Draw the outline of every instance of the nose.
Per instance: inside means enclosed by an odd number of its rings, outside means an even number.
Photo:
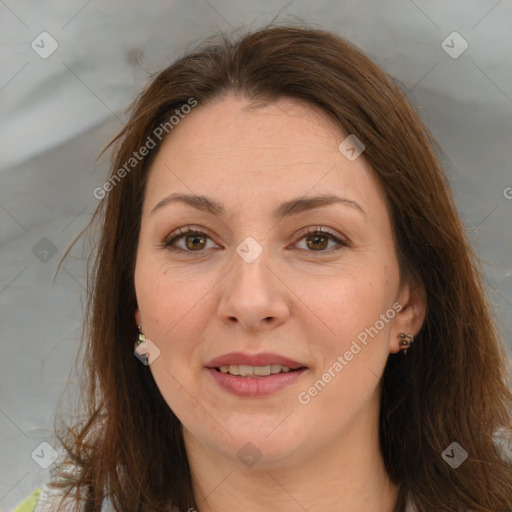
[[[275,259],[270,257],[268,251],[265,247],[262,253],[253,261],[244,259],[238,253],[234,255],[233,267],[222,281],[223,290],[218,307],[218,314],[221,320],[233,327],[233,323],[239,325],[241,329],[256,331],[277,327],[286,321],[290,314],[290,290],[279,276],[279,266]]]

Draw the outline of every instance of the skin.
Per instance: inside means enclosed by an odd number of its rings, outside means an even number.
[[[392,511],[398,492],[386,473],[378,443],[380,380],[389,354],[399,352],[399,332],[417,334],[424,320],[425,306],[410,283],[399,284],[399,270],[389,216],[383,196],[363,155],[350,162],[337,148],[346,136],[323,111],[297,100],[286,98],[252,109],[248,99],[230,93],[222,99],[195,107],[164,141],[151,168],[145,192],[135,274],[137,302],[135,320],[161,353],[149,367],[163,396],[182,423],[199,512],[225,511],[238,507],[247,511]],[[219,387],[204,367],[210,359],[232,351],[277,353],[305,364],[308,368],[294,385],[264,398],[241,398]],[[380,330],[308,404],[299,403],[298,394],[305,391],[348,350],[358,334],[374,324],[396,301],[404,308]],[[365,212],[339,204],[321,207],[276,221],[270,212],[282,202],[295,198],[333,192],[357,202]],[[151,213],[156,204],[173,192],[202,194],[224,203],[225,216],[202,212],[180,203],[169,204]],[[160,245],[178,229],[189,225],[207,235],[196,250],[185,236],[175,243],[187,252],[174,252]],[[350,242],[347,248],[332,241],[318,249],[302,230],[318,227]],[[250,235],[264,250],[250,265],[235,250]],[[249,441],[262,454],[258,462],[249,468],[236,454]]]

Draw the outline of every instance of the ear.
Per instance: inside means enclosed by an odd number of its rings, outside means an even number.
[[[401,307],[400,311],[396,315],[391,333],[391,338],[389,342],[390,353],[398,353],[401,349],[399,342],[399,334],[404,333],[416,336],[422,327],[426,314],[426,302],[424,290],[421,286],[413,283],[409,278],[402,286],[399,294],[398,303]]]
[[[141,317],[140,312],[138,306],[135,310],[135,321],[137,326],[141,325]]]

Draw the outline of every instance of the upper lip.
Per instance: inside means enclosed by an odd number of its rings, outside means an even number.
[[[240,352],[230,352],[232,353],[225,354],[211,360],[205,366],[209,368],[218,368],[222,366],[237,365],[258,366],[279,365],[293,369],[305,367],[305,365],[301,363],[280,355],[272,353],[263,353],[251,355]]]

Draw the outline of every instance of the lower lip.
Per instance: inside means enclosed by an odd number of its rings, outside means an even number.
[[[263,377],[250,377],[234,376],[230,374],[225,374],[212,368],[207,368],[207,370],[221,387],[227,391],[238,396],[249,397],[263,397],[277,392],[294,384],[306,370],[305,368],[285,373],[273,374]]]

